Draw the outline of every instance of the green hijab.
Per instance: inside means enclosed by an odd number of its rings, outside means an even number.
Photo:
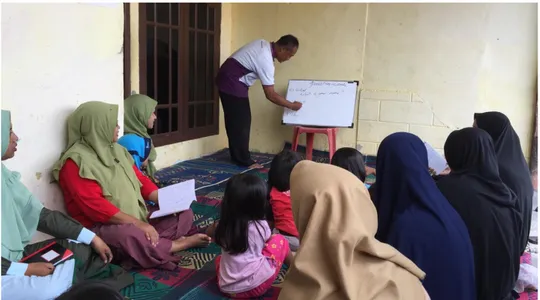
[[[151,138],[148,132],[147,124],[157,105],[157,101],[145,95],[138,94],[134,94],[124,100],[124,134],[134,134],[140,136],[140,137]],[[152,143],[150,154],[148,158],[148,165],[146,169],[147,175],[153,179],[156,171],[154,163],[157,157],[156,151]]]
[[[20,173],[11,171],[2,163],[1,215],[1,239],[2,245],[1,256],[11,261],[19,261],[23,255],[24,248],[31,240],[36,231],[41,211],[44,207],[23,184],[20,180]],[[5,155],[10,143],[11,129],[11,116],[9,111],[1,110],[1,144],[2,156]]]
[[[67,119],[67,147],[59,160],[53,167],[53,178],[58,181],[60,171],[68,159],[73,160],[79,168],[79,175],[84,178],[96,181],[101,187],[103,196],[123,212],[143,221],[147,221],[147,211],[145,203],[140,192],[141,185],[133,169],[134,161],[126,149],[113,141],[115,127],[117,126],[118,112],[118,105],[114,105],[96,101],[82,103]]]

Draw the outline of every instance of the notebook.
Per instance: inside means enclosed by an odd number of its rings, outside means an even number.
[[[195,184],[195,179],[191,179],[186,181],[165,187],[158,190],[159,204],[159,210],[155,211],[150,215],[150,219],[159,218],[164,216],[171,215],[176,213],[185,211],[189,209],[193,201],[196,201]]]
[[[49,244],[33,253],[23,258],[22,258],[20,262],[29,263],[36,263],[41,262],[50,263],[55,266],[69,259],[74,255],[72,251],[53,241]]]

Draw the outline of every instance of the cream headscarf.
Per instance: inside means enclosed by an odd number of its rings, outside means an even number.
[[[377,230],[377,213],[366,188],[361,181],[349,172],[332,165],[303,161],[294,168],[291,177],[291,195],[294,218],[300,235],[300,246],[284,283],[279,299],[289,300],[344,300],[348,299],[359,300],[416,300],[427,299],[420,280],[426,275],[415,264],[391,246],[378,241],[374,237]]]

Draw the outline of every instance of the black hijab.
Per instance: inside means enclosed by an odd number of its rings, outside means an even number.
[[[519,273],[521,251],[517,233],[521,230],[522,222],[520,214],[515,207],[516,197],[501,180],[499,176],[497,160],[492,140],[487,132],[477,128],[467,128],[450,133],[443,150],[452,173],[438,180],[437,185],[442,193],[460,215],[467,227],[473,248],[475,260],[475,272],[477,299],[482,300],[498,300],[510,297]]]
[[[477,127],[486,131],[491,137],[493,141],[498,161],[500,178],[517,196],[517,202],[516,206],[518,210],[522,215],[523,223],[522,231],[520,233],[520,245],[521,253],[523,253],[527,245],[531,225],[533,188],[530,173],[520,144],[520,140],[513,128],[508,118],[503,114],[499,112],[488,112],[484,113],[476,113],[474,116]]]

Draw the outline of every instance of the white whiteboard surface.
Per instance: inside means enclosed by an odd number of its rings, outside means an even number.
[[[318,126],[325,127],[351,127],[353,123],[357,94],[358,82],[352,81],[329,81],[307,80],[290,80],[288,86],[286,99],[291,102],[297,101],[302,103],[302,109],[295,111],[285,108],[282,119],[283,124],[292,125]]]

